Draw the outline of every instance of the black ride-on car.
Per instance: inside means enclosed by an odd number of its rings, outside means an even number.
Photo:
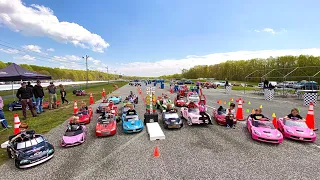
[[[49,160],[53,157],[54,151],[55,151],[53,145],[50,144],[42,135],[38,134],[33,135],[27,134],[25,137],[12,140],[15,136],[11,136],[9,137],[9,141],[6,148],[7,148],[8,157],[14,159],[15,165],[17,168],[22,169],[29,168],[43,163]]]

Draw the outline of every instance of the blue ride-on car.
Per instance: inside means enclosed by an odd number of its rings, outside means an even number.
[[[8,104],[7,106],[9,111],[20,110],[22,109],[22,103],[21,105],[20,101],[13,101],[13,102]],[[33,101],[33,105],[35,106],[36,104],[37,103]],[[27,106],[27,110],[29,110],[28,104]]]
[[[120,95],[112,94],[108,99],[108,101],[113,101],[114,104],[118,104],[122,101],[122,97]]]
[[[138,114],[132,115],[126,115],[126,113],[127,109],[125,107],[122,114],[122,127],[124,132],[127,133],[133,133],[140,132],[144,129],[144,125],[143,121],[139,118]]]

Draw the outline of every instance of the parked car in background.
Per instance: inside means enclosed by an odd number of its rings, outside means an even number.
[[[194,82],[190,80],[186,80],[185,82],[184,80],[184,84],[194,84]]]
[[[213,82],[217,87],[221,86],[225,86],[226,82],[227,81],[219,81],[217,82]],[[231,85],[230,81],[228,84]]]
[[[301,81],[297,83],[293,86],[294,89],[309,90],[319,90],[319,87],[317,82],[313,81],[308,81],[302,80],[304,81]]]

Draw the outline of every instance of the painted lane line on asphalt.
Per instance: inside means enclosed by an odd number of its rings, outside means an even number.
[[[99,161],[89,169],[85,171],[77,176],[71,179],[80,180],[78,179],[83,179],[89,176],[93,172],[97,169],[101,168],[101,165],[107,161],[110,158],[119,153],[124,149],[130,144],[134,141],[141,137],[142,135],[146,134],[146,130],[144,130],[144,131],[138,134],[134,137],[113,151],[104,158]]]

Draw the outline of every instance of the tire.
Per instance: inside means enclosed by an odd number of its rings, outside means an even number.
[[[15,109],[11,106],[9,107],[8,108],[9,111],[13,111]]]
[[[13,159],[14,157],[12,153],[10,152],[12,151],[7,148],[7,153],[8,157]]]
[[[19,163],[20,162],[16,159],[13,161],[15,162],[15,166],[19,169],[21,169]]]
[[[190,127],[192,125],[192,121],[190,117],[187,119],[187,123]]]

